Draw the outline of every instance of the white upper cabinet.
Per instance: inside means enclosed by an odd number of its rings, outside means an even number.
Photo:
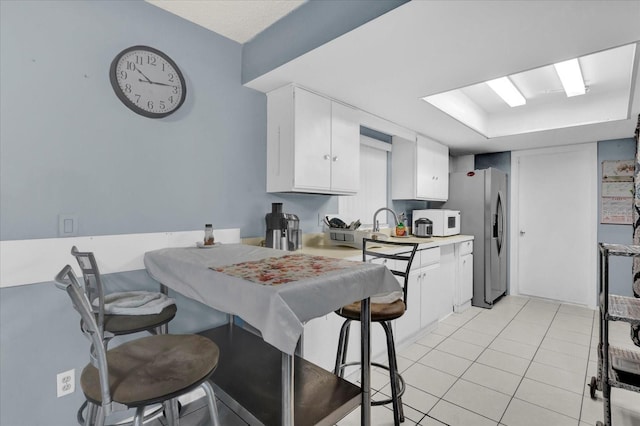
[[[414,140],[410,140],[397,137],[393,137],[392,152],[392,199],[402,199],[444,201],[448,200],[449,172],[449,152],[448,147],[418,134]]]
[[[271,92],[267,94],[267,125],[268,129],[267,146],[267,192],[299,192],[333,194],[355,194],[359,188],[359,128],[358,113],[355,109],[298,87],[289,85]]]

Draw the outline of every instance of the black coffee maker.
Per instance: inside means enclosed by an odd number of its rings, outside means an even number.
[[[282,212],[282,203],[272,203],[272,212],[266,214],[266,231],[265,246],[267,247],[289,251],[294,251],[301,248],[301,231],[299,228],[299,219],[296,215]]]

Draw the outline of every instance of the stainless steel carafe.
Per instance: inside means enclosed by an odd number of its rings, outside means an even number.
[[[302,246],[302,233],[299,227],[299,219],[295,214],[285,213],[282,212],[282,203],[272,203],[272,212],[266,214],[266,227],[265,246],[272,248],[290,251],[299,250]]]

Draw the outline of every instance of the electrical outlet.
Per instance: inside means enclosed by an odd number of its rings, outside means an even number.
[[[57,398],[61,397],[65,395],[73,393],[75,390],[75,369],[57,374]]]

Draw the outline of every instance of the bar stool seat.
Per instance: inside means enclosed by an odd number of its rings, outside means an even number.
[[[161,312],[157,314],[140,315],[104,314],[104,329],[116,335],[120,335],[131,334],[144,331],[153,332],[161,326],[169,322],[175,317],[178,307],[174,304],[164,308]]]
[[[406,306],[403,300],[399,299],[391,303],[379,303],[371,302],[371,321],[374,322],[389,321],[394,320],[402,316],[405,312]],[[336,311],[337,314],[347,319],[360,321],[361,302],[357,301],[343,307]]]

